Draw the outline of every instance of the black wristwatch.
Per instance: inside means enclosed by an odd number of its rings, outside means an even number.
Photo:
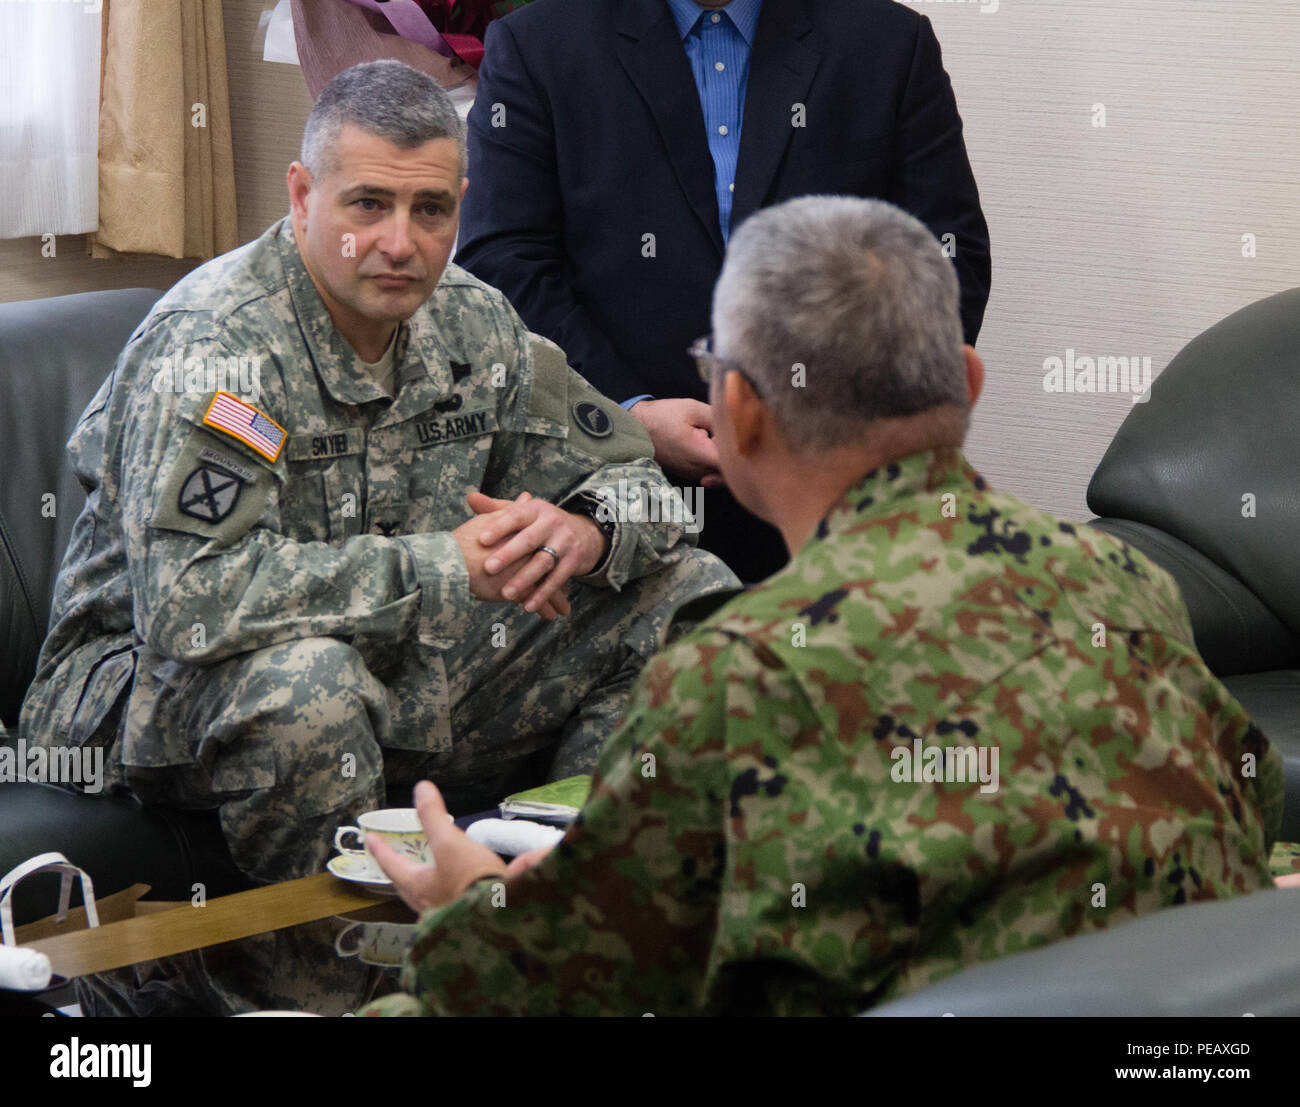
[[[612,516],[612,509],[609,503],[593,492],[583,492],[566,502],[564,506],[565,510],[588,517],[600,528],[607,540],[607,548],[604,556],[586,576],[595,576],[605,568],[613,552],[617,528],[617,524]]]

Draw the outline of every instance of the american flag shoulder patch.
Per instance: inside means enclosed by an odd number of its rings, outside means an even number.
[[[287,437],[285,429],[262,412],[227,392],[219,391],[214,397],[203,419],[203,424],[230,435],[272,462],[277,460]]]

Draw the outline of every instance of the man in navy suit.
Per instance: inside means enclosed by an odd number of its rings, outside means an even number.
[[[463,206],[458,263],[505,292],[529,327],[559,343],[576,369],[640,420],[653,438],[656,461],[676,480],[704,485],[702,545],[722,557],[743,580],[759,580],[783,565],[787,557],[779,533],[741,508],[721,484],[704,386],[686,349],[708,330],[710,298],[730,232],[759,208],[802,194],[845,194],[888,199],[925,222],[957,267],[965,341],[975,344],[991,283],[988,233],[964,143],[960,116],[930,20],[891,0],[537,0],[489,27],[474,108],[469,116],[469,187]],[[817,366],[795,364],[791,386]]]

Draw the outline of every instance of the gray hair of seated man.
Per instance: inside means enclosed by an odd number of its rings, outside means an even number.
[[[887,202],[836,196],[809,196],[788,201],[751,215],[732,236],[713,300],[714,344],[719,358],[744,372],[767,405],[779,429],[796,451],[812,453],[865,440],[865,425],[878,419],[914,415],[945,404],[969,409],[957,276],[939,241],[921,222]]]
[[[462,177],[466,166],[466,144],[464,127],[449,96],[431,77],[397,60],[380,60],[358,64],[336,74],[321,91],[305,125],[300,160],[316,180],[328,175],[335,169],[334,150],[343,124],[350,124],[406,150],[436,139],[451,138],[457,142]]]

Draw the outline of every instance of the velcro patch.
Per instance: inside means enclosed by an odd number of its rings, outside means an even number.
[[[288,441],[287,457],[290,462],[324,460],[363,453],[365,449],[365,432],[356,427],[343,427],[314,434],[293,435]]]
[[[251,469],[226,453],[221,452],[210,447],[204,446],[199,450],[198,459],[204,462],[209,462],[220,468],[224,469],[237,477],[245,483],[252,484],[257,478],[257,474]]]
[[[457,415],[411,420],[404,433],[409,445],[420,447],[451,442],[460,439],[496,432],[499,428],[496,411],[490,409],[463,413]]]
[[[288,434],[283,427],[256,408],[228,392],[218,391],[203,418],[203,424],[233,437],[273,463],[277,460]]]

